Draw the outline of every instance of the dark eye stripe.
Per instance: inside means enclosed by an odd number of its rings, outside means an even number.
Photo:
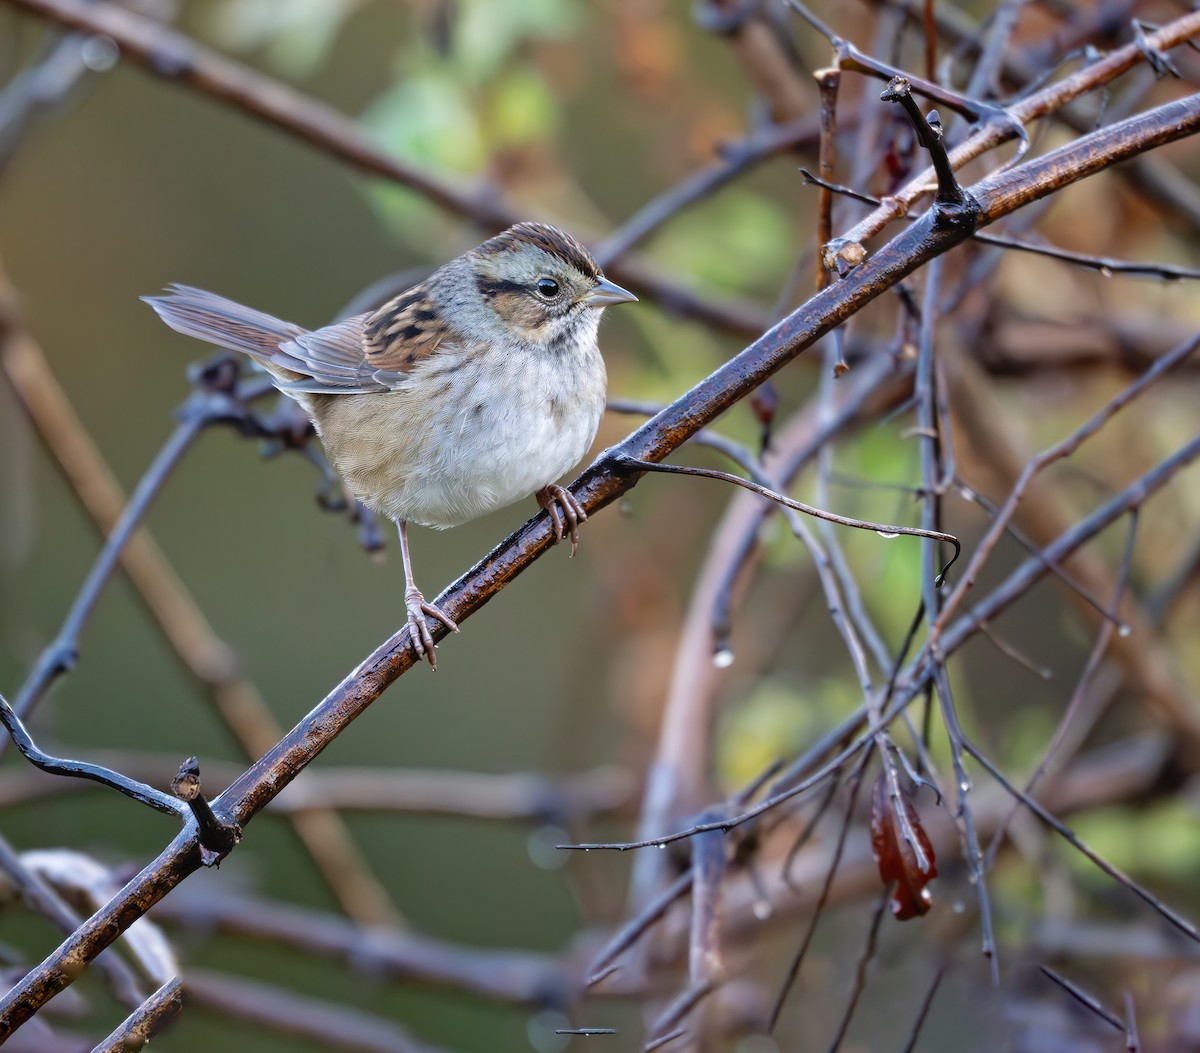
[[[481,276],[477,278],[476,282],[479,293],[486,300],[491,300],[500,295],[526,292],[529,288],[521,283],[500,279],[492,279]]]

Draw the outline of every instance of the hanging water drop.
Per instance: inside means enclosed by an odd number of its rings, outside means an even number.
[[[718,669],[725,669],[730,667],[733,663],[735,659],[734,652],[728,647],[722,647],[714,652],[712,659],[714,667]]]
[[[900,537],[899,532],[890,532],[881,530],[875,531],[881,538],[888,539],[894,539]]]
[[[1119,636],[1123,638],[1128,638],[1132,633],[1132,629],[1130,625],[1126,623],[1120,623],[1117,630]]]
[[[1099,269],[1099,273],[1102,277],[1109,278],[1113,277],[1113,270],[1106,266],[1101,266]]]
[[[109,36],[98,35],[90,37],[84,41],[80,49],[79,56],[85,66],[94,73],[105,73],[112,69],[120,59],[120,51],[116,43]]]

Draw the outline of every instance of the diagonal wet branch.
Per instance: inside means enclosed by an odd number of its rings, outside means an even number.
[[[183,980],[177,976],[166,982],[130,1014],[119,1027],[93,1049],[92,1053],[131,1053],[144,1047],[182,1010],[184,1003]]]

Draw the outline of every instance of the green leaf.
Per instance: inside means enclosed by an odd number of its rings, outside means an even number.
[[[526,39],[559,39],[571,34],[578,21],[577,5],[567,0],[475,0],[464,5],[458,22],[454,50],[462,74],[474,85],[484,84],[493,77],[513,50]]]
[[[791,230],[779,205],[758,194],[741,190],[730,190],[697,209],[690,222],[669,224],[653,242],[652,254],[670,272],[690,275],[713,288],[747,294],[766,288],[775,288],[788,270],[794,249]]]
[[[757,683],[748,697],[740,704],[724,713],[719,722],[716,753],[716,768],[724,791],[730,793],[745,786],[777,759],[793,756],[808,742],[846,713],[860,700],[855,688],[846,681],[828,680],[809,690],[803,691],[776,680],[764,679]]]
[[[553,132],[558,122],[558,108],[544,80],[533,69],[521,67],[501,77],[495,87],[488,108],[488,120],[484,123],[489,145],[498,146],[518,145],[543,139]]]
[[[448,172],[475,173],[484,163],[486,152],[476,116],[463,90],[448,71],[432,69],[396,83],[373,103],[361,119],[366,131],[386,149],[443,175]],[[369,186],[368,199],[384,221],[412,243],[432,235],[433,231],[442,229],[441,222],[423,197],[395,185],[375,182]]]
[[[208,12],[206,30],[216,43],[229,49],[245,51],[263,49],[270,64],[287,75],[298,78],[311,74],[323,64],[344,23],[359,5],[362,0],[288,0],[287,4],[272,0],[225,0]]]
[[[1200,865],[1200,825],[1196,821],[1195,808],[1184,801],[1176,799],[1158,802],[1144,808],[1117,807],[1094,810],[1071,821],[1070,825],[1085,843],[1113,865],[1139,874],[1163,877],[1191,884]],[[1100,882],[1110,882],[1089,861],[1069,846],[1063,846],[1063,851],[1072,868]]]

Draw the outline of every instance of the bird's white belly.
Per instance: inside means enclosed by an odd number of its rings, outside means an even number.
[[[455,526],[525,498],[562,476],[582,459],[594,439],[604,407],[606,378],[602,359],[594,347],[573,364],[551,359],[543,353],[510,353],[489,372],[480,369],[478,360],[461,369],[451,355],[420,377],[414,387],[388,394],[337,396],[329,411],[360,423],[352,440],[346,442],[344,427],[319,430],[339,435],[339,444],[328,452],[351,490],[373,510],[389,518],[437,528]],[[357,408],[345,405],[349,398],[358,402]]]

